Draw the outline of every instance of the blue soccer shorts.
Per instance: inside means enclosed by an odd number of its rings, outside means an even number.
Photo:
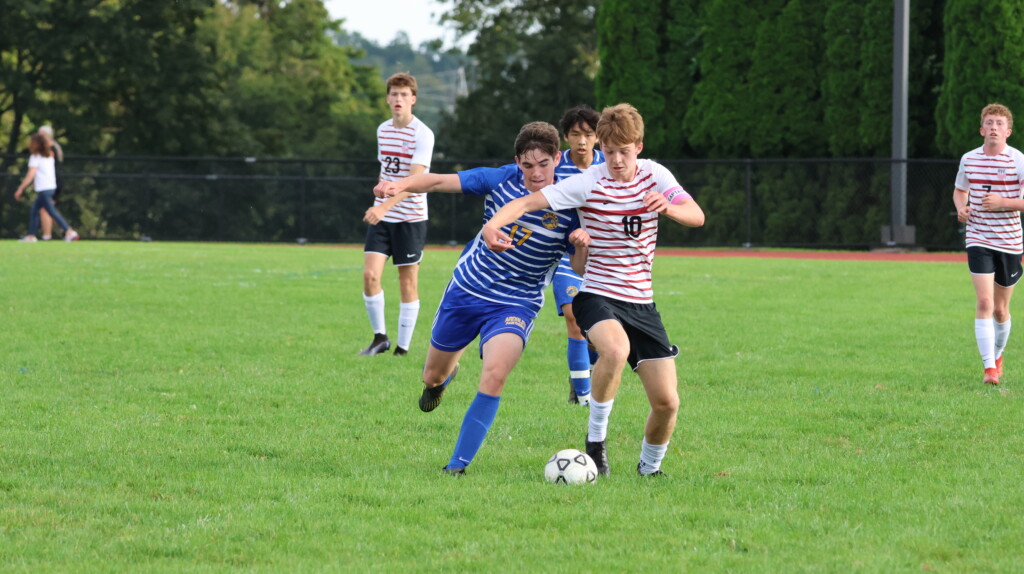
[[[553,293],[556,304],[556,310],[559,316],[563,316],[564,314],[562,309],[563,305],[570,304],[578,293],[582,284],[582,278],[573,271],[570,264],[569,255],[566,253],[560,261],[552,280]]]
[[[534,315],[524,307],[484,299],[468,292],[452,281],[448,285],[435,316],[431,334],[431,344],[440,351],[455,352],[464,348],[479,335],[481,354],[483,345],[491,338],[502,333],[514,333],[522,339],[525,347],[533,327]]]

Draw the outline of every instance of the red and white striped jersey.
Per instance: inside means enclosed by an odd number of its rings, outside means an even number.
[[[382,123],[377,129],[378,157],[381,165],[380,180],[396,181],[409,176],[411,164],[423,165],[427,168],[424,172],[429,172],[434,144],[434,134],[423,122],[414,117],[411,123],[403,128],[396,128],[392,119]],[[397,204],[388,211],[382,221],[394,223],[424,221],[428,220],[428,215],[426,194],[413,194]],[[375,198],[375,205],[387,200],[382,198]]]
[[[978,246],[1013,254],[1021,254],[1024,250],[1020,212],[1013,210],[987,210],[982,207],[982,198],[990,192],[1005,198],[1018,199],[1022,198],[1022,184],[1024,180],[1024,154],[1012,147],[1008,146],[996,156],[985,155],[983,146],[964,155],[961,160],[955,184],[957,188],[968,192],[968,204],[971,209],[971,214],[966,225],[966,247]]]
[[[658,212],[648,212],[643,203],[644,194],[653,191],[667,193],[681,187],[671,172],[665,167],[650,160],[640,159],[637,163],[636,177],[629,183],[616,182],[611,176],[606,163],[595,165],[582,173],[546,187],[541,191],[555,210],[577,208],[582,226],[592,238],[581,290],[632,303],[648,304],[653,302],[652,267],[658,232]]]

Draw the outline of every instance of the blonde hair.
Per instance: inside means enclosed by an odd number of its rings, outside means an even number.
[[[633,143],[642,143],[644,135],[644,120],[635,107],[627,103],[621,103],[614,106],[607,107],[602,110],[596,129],[597,138],[604,145],[627,145]]]
[[[991,103],[983,108],[981,115],[981,125],[984,125],[984,118],[987,116],[1002,116],[1007,118],[1007,126],[1012,129],[1013,125],[1013,116],[1010,110],[1004,105],[996,103]]]

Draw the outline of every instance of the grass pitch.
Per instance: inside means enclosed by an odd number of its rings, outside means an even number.
[[[660,481],[634,477],[647,401],[634,375],[626,373],[608,432],[612,475],[589,487],[560,487],[543,482],[543,464],[554,451],[583,445],[587,410],[566,404],[565,331],[550,304],[542,311],[526,354],[507,385],[495,426],[465,478],[441,475],[481,370],[475,342],[439,410],[424,415],[416,407],[431,318],[459,252],[429,251],[420,276],[421,316],[409,357],[355,355],[371,339],[361,295],[361,249],[292,246],[83,242],[26,245],[0,241],[0,391],[0,561],[4,571],[491,572],[711,572],[1007,572],[1022,570],[1024,431],[1019,389],[1024,382],[1024,332],[1012,336],[1002,387],[983,387],[973,332],[974,296],[963,264],[658,257],[655,268],[656,298],[673,342],[680,346],[682,412]],[[397,332],[397,274],[389,267],[385,276],[389,333]]]

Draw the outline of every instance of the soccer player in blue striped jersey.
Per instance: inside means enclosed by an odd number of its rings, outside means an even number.
[[[453,453],[443,471],[460,476],[475,457],[495,419],[505,382],[522,354],[533,326],[533,322],[544,301],[543,292],[563,254],[574,245],[587,242],[586,233],[581,230],[575,210],[556,211],[546,209],[526,213],[501,229],[517,247],[514,251],[500,253],[490,250],[479,235],[468,244],[462,253],[436,313],[423,374],[424,389],[419,404],[421,411],[430,412],[438,406],[446,388],[458,372],[458,361],[470,343],[479,336],[482,365],[478,391],[464,417]],[[422,193],[440,191],[484,196],[484,223],[505,204],[538,191],[554,182],[560,147],[558,130],[544,122],[533,122],[523,126],[515,141],[515,164],[497,168],[477,168],[453,174],[422,174],[391,182],[382,180],[374,190],[378,197],[389,197],[402,192]]]
[[[577,325],[572,309],[572,301],[582,285],[582,278],[572,270],[568,253],[560,261],[552,281],[552,286],[558,314],[564,318],[568,335],[567,354],[570,389],[568,402],[572,404],[589,405],[591,390],[591,369],[597,358],[596,352],[589,350],[587,341]],[[581,173],[592,165],[604,163],[604,157],[601,151],[595,149],[597,124],[600,117],[596,111],[584,105],[571,108],[564,113],[560,121],[562,136],[569,146],[562,154],[555,172],[557,179],[563,179]]]

